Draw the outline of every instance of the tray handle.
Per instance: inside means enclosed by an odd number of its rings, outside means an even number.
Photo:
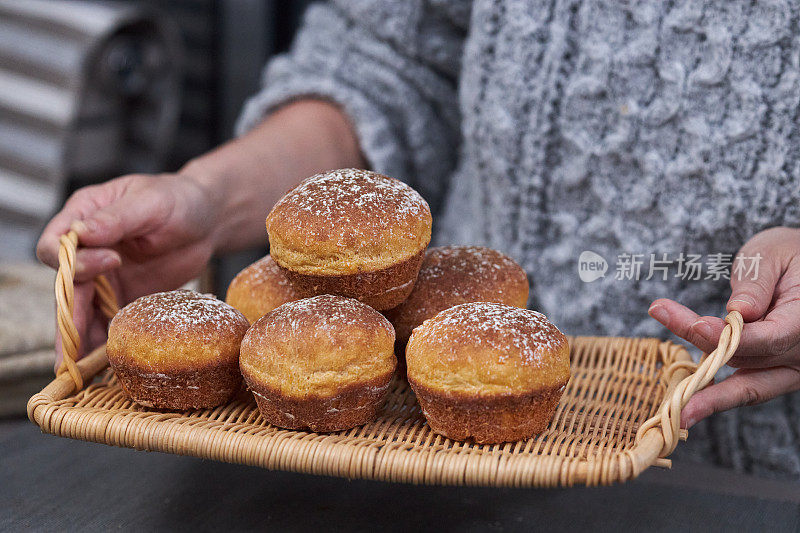
[[[61,236],[58,258],[59,264],[55,282],[55,289],[57,325],[61,337],[62,349],[62,361],[56,372],[57,377],[67,371],[74,382],[76,390],[80,391],[84,385],[83,377],[77,365],[78,355],[80,347],[80,338],[73,319],[74,305],[74,291],[75,261],[78,243],[77,233],[71,229],[67,234]],[[113,289],[105,276],[99,274],[94,281],[96,291],[95,297],[99,307],[106,317],[110,319],[116,314],[119,308]]]
[[[668,392],[656,415],[645,421],[638,430],[635,439],[637,444],[650,429],[659,428],[663,438],[663,445],[658,457],[663,458],[671,454],[677,446],[679,440],[685,433],[680,430],[680,420],[682,410],[697,391],[703,388],[711,382],[719,369],[732,357],[739,345],[743,326],[743,317],[738,311],[731,311],[725,318],[726,324],[721,334],[717,348],[705,356],[693,372],[679,382],[672,390]],[[687,363],[683,361],[676,361],[664,369],[664,374],[668,379],[679,368],[686,369]]]

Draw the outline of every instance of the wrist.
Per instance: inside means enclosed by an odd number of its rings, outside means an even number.
[[[214,219],[214,252],[225,252],[263,245],[266,241],[264,221],[267,214],[277,200],[303,178],[327,169],[364,165],[354,130],[341,110],[334,105],[316,100],[303,100],[287,105],[275,111],[250,132],[188,162],[179,172],[198,185],[210,198]]]
[[[208,153],[187,162],[178,173],[194,183],[209,199],[210,217],[213,221],[210,238],[215,253],[224,253],[243,249],[260,244],[265,238],[263,207],[259,201],[264,189],[272,180],[272,167],[264,159],[264,154],[270,151],[268,146],[261,147],[258,160],[253,160],[253,150],[249,150],[236,138]]]
[[[206,238],[213,254],[218,252],[225,238],[222,234],[225,230],[223,222],[226,218],[225,214],[226,182],[225,178],[211,170],[201,157],[189,161],[176,172],[176,178],[187,188],[187,197],[199,199],[189,208],[197,210],[196,214],[203,218],[207,225],[207,234]]]

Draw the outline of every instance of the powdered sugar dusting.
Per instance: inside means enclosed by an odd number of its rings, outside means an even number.
[[[346,331],[354,325],[362,327],[379,327],[394,336],[394,330],[388,320],[375,310],[355,299],[331,295],[322,295],[283,304],[262,319],[274,323],[286,323],[291,331],[303,331],[308,328],[311,322],[318,332],[331,334],[335,331]]]
[[[405,302],[385,313],[395,326],[398,340],[403,344],[407,341],[412,329],[441,311],[462,303],[481,301],[503,303],[516,306],[525,306],[528,294],[528,282],[526,273],[514,260],[502,253],[489,248],[477,246],[447,246],[428,249],[412,292]]]
[[[189,290],[177,290],[151,294],[140,298],[124,307],[114,319],[128,318],[134,321],[145,331],[154,332],[191,333],[201,335],[209,329],[216,331],[231,331],[247,327],[247,321],[241,313],[229,305],[210,294],[203,294]]]
[[[271,257],[268,255],[249,266],[241,272],[241,283],[248,286],[257,286],[267,283],[272,286],[277,285],[283,287],[291,287],[289,280],[283,273]]]
[[[281,202],[291,202],[301,209],[318,216],[327,218],[340,216],[352,206],[359,209],[384,211],[391,210],[386,214],[395,216],[420,213],[427,205],[423,198],[412,188],[401,181],[368,171],[350,168],[321,173],[307,178],[281,200]]]
[[[543,355],[556,349],[567,341],[564,335],[543,314],[530,310],[498,303],[482,302],[473,302],[459,305],[448,309],[425,321],[414,333],[436,341],[441,344],[449,344],[454,346],[464,343],[487,346],[496,349],[502,353],[499,363],[507,361],[512,353],[525,364],[541,367],[543,360]],[[513,351],[508,347],[515,347]]]
[[[414,221],[414,228],[421,217],[430,217],[430,211],[426,202],[413,188],[395,179],[365,170],[349,168],[325,172],[307,178],[275,204],[273,213],[285,209],[297,217],[309,216],[314,219],[317,233],[335,233],[334,229],[355,235],[364,231],[365,216],[369,221],[368,226],[377,227],[383,230],[408,231],[408,223]],[[360,218],[357,222],[352,217]]]
[[[444,246],[430,249],[420,271],[417,283],[431,287],[439,291],[446,291],[448,296],[470,298],[475,296],[474,292],[492,281],[491,291],[502,297],[509,288],[503,281],[509,281],[509,277],[514,273],[519,273],[520,282],[524,277],[524,271],[515,261],[506,255],[486,247],[474,246]],[[443,279],[451,278],[455,275],[466,276],[476,283],[445,284],[437,283]]]
[[[442,262],[446,261],[462,270],[469,269],[478,272],[483,272],[494,271],[519,266],[511,258],[490,248],[479,246],[442,246],[430,249],[430,255],[436,257],[438,262]]]

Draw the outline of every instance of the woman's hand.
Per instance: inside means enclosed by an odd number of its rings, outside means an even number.
[[[800,230],[778,227],[763,231],[750,239],[739,251],[732,270],[731,281],[732,294],[727,304],[727,311],[738,310],[742,315],[745,323],[738,349],[728,364],[739,369],[727,379],[697,392],[682,412],[682,426],[687,428],[714,413],[741,406],[757,404],[800,389]],[[673,332],[708,353],[715,349],[725,322],[717,317],[701,317],[683,305],[668,299],[660,299],[653,302],[648,313]],[[756,253],[761,255],[757,279],[751,279],[749,275],[736,280],[736,261],[756,257]]]
[[[94,292],[92,280],[99,274],[105,274],[114,288],[121,306],[144,294],[178,287],[201,274],[215,248],[215,221],[219,212],[212,196],[197,180],[183,174],[129,175],[98,185],[86,187],[76,191],[46,227],[36,248],[39,260],[58,269],[59,237],[72,228],[78,233],[80,246],[76,258],[74,319],[82,342],[81,350],[84,354],[105,341],[107,320],[93,304]],[[62,358],[60,340],[56,338],[57,366]]]
[[[115,290],[121,305],[148,293],[176,288],[200,274],[213,252],[227,252],[265,244],[264,218],[275,202],[301,179],[326,169],[365,166],[355,133],[344,111],[331,103],[308,99],[289,103],[274,112],[250,132],[188,162],[179,173],[156,176],[132,175],[77,191],[45,229],[36,250],[40,260],[54,268],[58,267],[59,238],[71,228],[78,233],[80,245],[76,260],[76,287],[74,320],[82,341],[83,353],[103,343],[106,337],[106,322],[93,305],[93,277],[105,273]],[[57,338],[56,345],[60,362],[60,342]]]

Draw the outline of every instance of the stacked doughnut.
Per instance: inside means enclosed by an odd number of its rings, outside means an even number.
[[[569,348],[566,337],[541,314],[525,309],[529,291],[528,277],[520,266],[504,254],[481,246],[453,246],[428,249],[433,221],[427,202],[411,187],[391,178],[366,170],[342,169],[308,177],[276,203],[266,220],[271,254],[244,269],[230,285],[225,303],[206,295],[183,291],[146,296],[128,305],[111,322],[108,347],[109,359],[127,395],[142,405],[171,409],[207,408],[226,402],[238,391],[242,375],[265,420],[281,428],[327,432],[347,429],[373,420],[381,408],[398,365],[416,393],[431,429],[447,437],[484,443],[521,440],[546,429],[569,378]]]

